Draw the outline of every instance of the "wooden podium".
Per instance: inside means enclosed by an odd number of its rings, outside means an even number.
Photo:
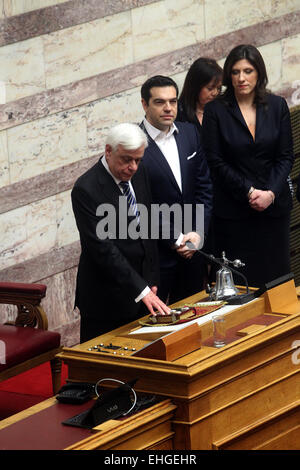
[[[188,352],[180,347],[173,360],[158,359],[140,354],[144,350],[150,350],[157,342],[166,351],[171,343],[173,356],[176,351],[176,341],[172,341],[172,328],[166,333],[155,327],[146,329],[134,322],[72,348],[64,348],[59,356],[69,366],[69,381],[97,381],[102,378],[111,378],[127,381],[138,378],[135,391],[161,395],[163,399],[170,398],[176,408],[171,422],[174,433],[173,448],[193,450],[222,449],[300,450],[300,304],[294,282],[290,280],[265,292],[262,296],[242,306],[224,306],[217,313],[225,312],[227,333],[227,345],[221,348],[212,347],[212,325],[209,316],[203,317],[199,323],[200,337],[188,322],[183,329],[175,331],[181,343],[185,333],[188,342],[191,334],[199,339],[199,347]],[[206,296],[204,291],[174,305],[179,306],[204,300]]]

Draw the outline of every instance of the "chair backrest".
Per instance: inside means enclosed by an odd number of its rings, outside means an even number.
[[[6,282],[0,282],[0,304],[9,304],[17,306],[18,312],[16,320],[12,323],[16,326],[38,327],[39,329],[48,330],[48,320],[45,312],[40,304],[42,299],[46,294],[47,286],[43,284],[33,284]]]

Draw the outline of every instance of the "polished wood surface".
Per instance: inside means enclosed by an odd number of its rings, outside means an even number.
[[[0,420],[0,431],[5,428],[22,420],[51,406],[57,402],[56,397],[52,397],[28,408],[20,412],[10,416],[6,419]]]
[[[256,450],[280,450],[284,449],[293,450],[299,450],[300,436],[300,400],[292,405],[283,408],[279,410],[272,415],[271,414],[259,420],[253,425],[247,426],[219,441],[213,442],[213,449],[222,450],[245,450],[249,449]]]
[[[94,435],[65,449],[67,450],[159,450],[172,450],[174,433],[171,427],[171,421],[175,407],[170,400],[165,400],[149,408],[126,419],[120,420],[110,420],[94,428]]]
[[[7,437],[3,438],[3,434],[10,426],[14,426],[13,439],[17,434],[20,438],[20,430],[16,430],[16,426],[22,427],[22,442],[24,432],[31,435],[31,443],[33,443],[28,450],[35,450],[35,444],[40,450],[40,426],[51,429],[55,436],[49,436],[50,441],[54,438],[57,450],[168,450],[172,450],[174,433],[172,429],[172,421],[176,407],[169,399],[163,399],[157,403],[135,414],[115,420],[109,420],[97,426],[87,433],[87,437],[78,441],[71,435],[68,439],[71,444],[63,448],[59,436],[63,427],[64,436],[75,428],[62,425],[59,412],[50,414],[45,422],[45,415],[38,417],[46,410],[56,406],[64,406],[67,412],[70,405],[62,405],[58,403],[55,396],[29,408],[6,419],[0,421],[0,442],[2,446],[4,441],[7,446]],[[19,450],[19,441],[10,442],[9,449]],[[70,413],[75,413],[72,406]],[[33,423],[29,418],[35,418]],[[47,443],[44,448],[47,449]]]
[[[282,446],[282,450],[290,447],[288,435],[293,439],[297,438],[299,430],[292,424],[297,408],[300,394],[299,365],[292,360],[295,342],[300,339],[300,307],[294,282],[290,281],[269,291],[260,297],[225,314],[228,339],[226,346],[218,349],[213,347],[211,320],[201,324],[202,347],[173,361],[136,357],[135,352],[160,336],[155,329],[146,335],[139,334],[139,324],[135,322],[72,348],[65,348],[59,356],[69,365],[69,380],[95,381],[108,377],[126,381],[137,378],[135,389],[141,392],[155,393],[171,399],[176,408],[172,424],[174,433],[174,448],[198,450],[222,448],[233,441],[235,448],[265,448]],[[174,305],[178,306],[203,300],[207,295],[203,292]],[[257,328],[242,337],[237,334],[242,329],[263,323],[263,328]],[[279,424],[291,422],[291,427],[283,433]],[[274,421],[279,432],[270,438],[270,429],[274,430]],[[248,439],[249,432],[258,438],[255,442]],[[104,349],[117,345],[119,349]],[[138,334],[131,335],[132,330]],[[243,439],[235,437],[242,435]]]

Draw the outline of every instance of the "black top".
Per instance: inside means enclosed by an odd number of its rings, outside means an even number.
[[[179,100],[178,103],[178,111],[176,119],[176,121],[185,122],[190,122],[194,124],[197,128],[199,132],[200,136],[202,136],[202,126],[199,121],[195,113],[192,121],[188,119],[185,108],[183,103]]]

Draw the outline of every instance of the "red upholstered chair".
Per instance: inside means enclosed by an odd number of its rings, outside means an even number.
[[[8,283],[0,282],[0,304],[11,304],[17,306],[18,312],[16,319],[13,323],[7,323],[0,326],[0,382],[41,364],[50,361],[52,378],[53,393],[56,394],[61,386],[61,360],[56,357],[56,354],[61,351],[60,342],[60,333],[48,331],[48,320],[45,312],[40,304],[41,299],[45,297],[47,287],[42,284],[32,284]]]

